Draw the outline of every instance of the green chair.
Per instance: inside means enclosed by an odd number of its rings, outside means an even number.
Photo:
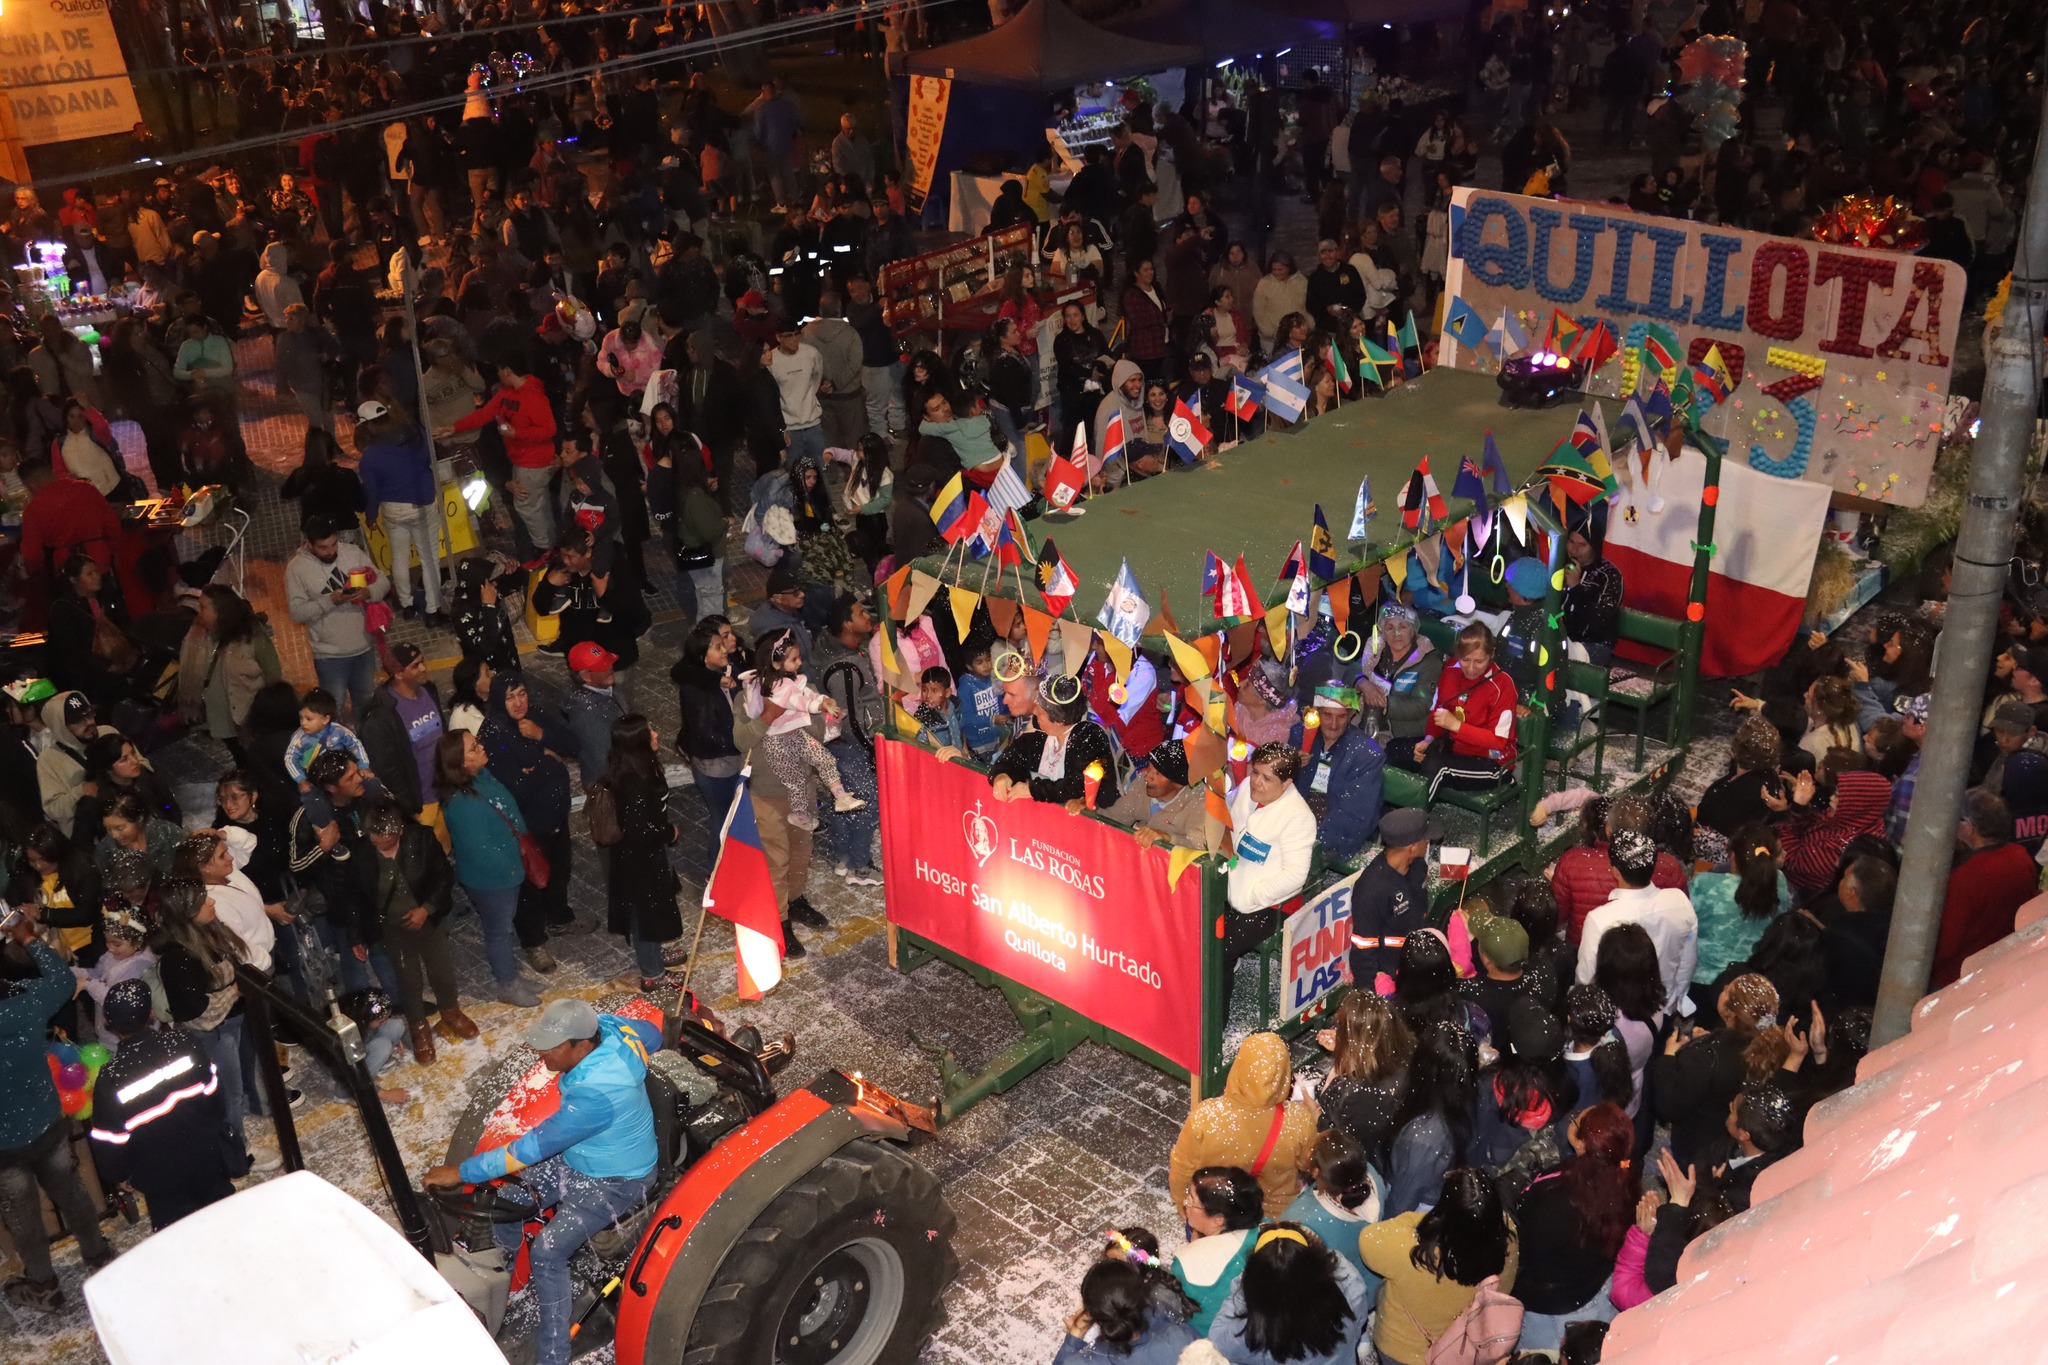
[[[1631,660],[1621,666],[1622,676],[1618,681],[1610,671],[1604,706],[1634,711],[1636,732],[1635,767],[1638,772],[1643,766],[1649,711],[1676,697],[1678,661],[1683,623],[1675,618],[1624,608],[1620,614],[1620,638],[1634,643],[1652,656],[1648,663]],[[1675,705],[1667,709],[1664,740],[1668,744],[1675,740],[1677,718]]]
[[[1572,762],[1589,747],[1595,751],[1593,785],[1597,788],[1603,783],[1606,707],[1610,697],[1608,672],[1592,664],[1567,660],[1563,672],[1562,681],[1566,691],[1582,693],[1590,699],[1592,705],[1583,716],[1577,735],[1567,736],[1553,731],[1547,760],[1557,762],[1560,788],[1565,784]]]
[[[1515,803],[1518,793],[1517,783],[1509,783],[1482,791],[1471,791],[1448,787],[1441,790],[1436,804],[1453,807],[1479,815],[1481,822],[1478,855],[1484,859],[1490,852],[1491,823],[1495,813]],[[1417,774],[1389,766],[1383,777],[1383,800],[1386,805],[1430,809],[1427,783]]]

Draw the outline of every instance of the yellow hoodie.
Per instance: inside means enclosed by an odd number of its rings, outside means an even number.
[[[1186,1121],[1169,1157],[1169,1185],[1176,1207],[1181,1207],[1196,1171],[1214,1165],[1252,1170],[1272,1131],[1276,1108],[1282,1114],[1279,1135],[1263,1167],[1254,1173],[1262,1188],[1267,1217],[1278,1217],[1300,1190],[1300,1171],[1306,1170],[1317,1135],[1314,1115],[1308,1103],[1289,1100],[1293,1080],[1290,1056],[1285,1042],[1275,1034],[1262,1032],[1248,1036],[1234,1060],[1222,1095],[1199,1103]]]

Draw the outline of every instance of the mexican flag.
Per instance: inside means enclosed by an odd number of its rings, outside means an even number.
[[[1823,484],[1762,474],[1733,452],[1723,463],[1705,611],[1701,671],[1704,676],[1734,676],[1765,668],[1778,660],[1799,628],[1829,501],[1829,488]],[[1629,452],[1627,478],[1611,509],[1604,553],[1622,572],[1628,606],[1684,620],[1706,474],[1706,456],[1688,445],[1678,460],[1670,461],[1660,447],[1651,454],[1663,510],[1652,513],[1639,453]]]

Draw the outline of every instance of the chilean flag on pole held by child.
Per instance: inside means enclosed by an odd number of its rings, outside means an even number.
[[[751,769],[745,769],[726,817],[715,865],[704,892],[704,910],[734,924],[736,946],[737,992],[742,1000],[757,1001],[782,978],[783,937],[779,903],[751,802]]]
[[[1723,462],[1705,611],[1700,671],[1707,676],[1732,676],[1758,671],[1777,661],[1799,628],[1831,492],[1826,484],[1767,475],[1731,458]],[[1640,510],[1635,518],[1611,517],[1604,552],[1622,572],[1629,607],[1684,620],[1705,483],[1706,457],[1689,444],[1675,462],[1656,452],[1663,511]],[[1632,647],[1624,641],[1617,651],[1626,660]]]

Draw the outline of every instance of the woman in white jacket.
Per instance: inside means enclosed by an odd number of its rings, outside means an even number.
[[[1229,924],[1224,935],[1224,955],[1228,964],[1257,949],[1278,927],[1285,913],[1297,907],[1309,874],[1317,832],[1316,816],[1293,784],[1301,765],[1300,751],[1286,743],[1264,743],[1253,752],[1246,779],[1231,792],[1230,811],[1236,853],[1228,873]]]
[[[1252,296],[1253,323],[1259,335],[1261,355],[1271,356],[1276,346],[1276,332],[1282,320],[1290,314],[1306,310],[1307,279],[1297,272],[1293,258],[1287,252],[1275,252],[1269,259],[1268,273],[1259,279]]]

